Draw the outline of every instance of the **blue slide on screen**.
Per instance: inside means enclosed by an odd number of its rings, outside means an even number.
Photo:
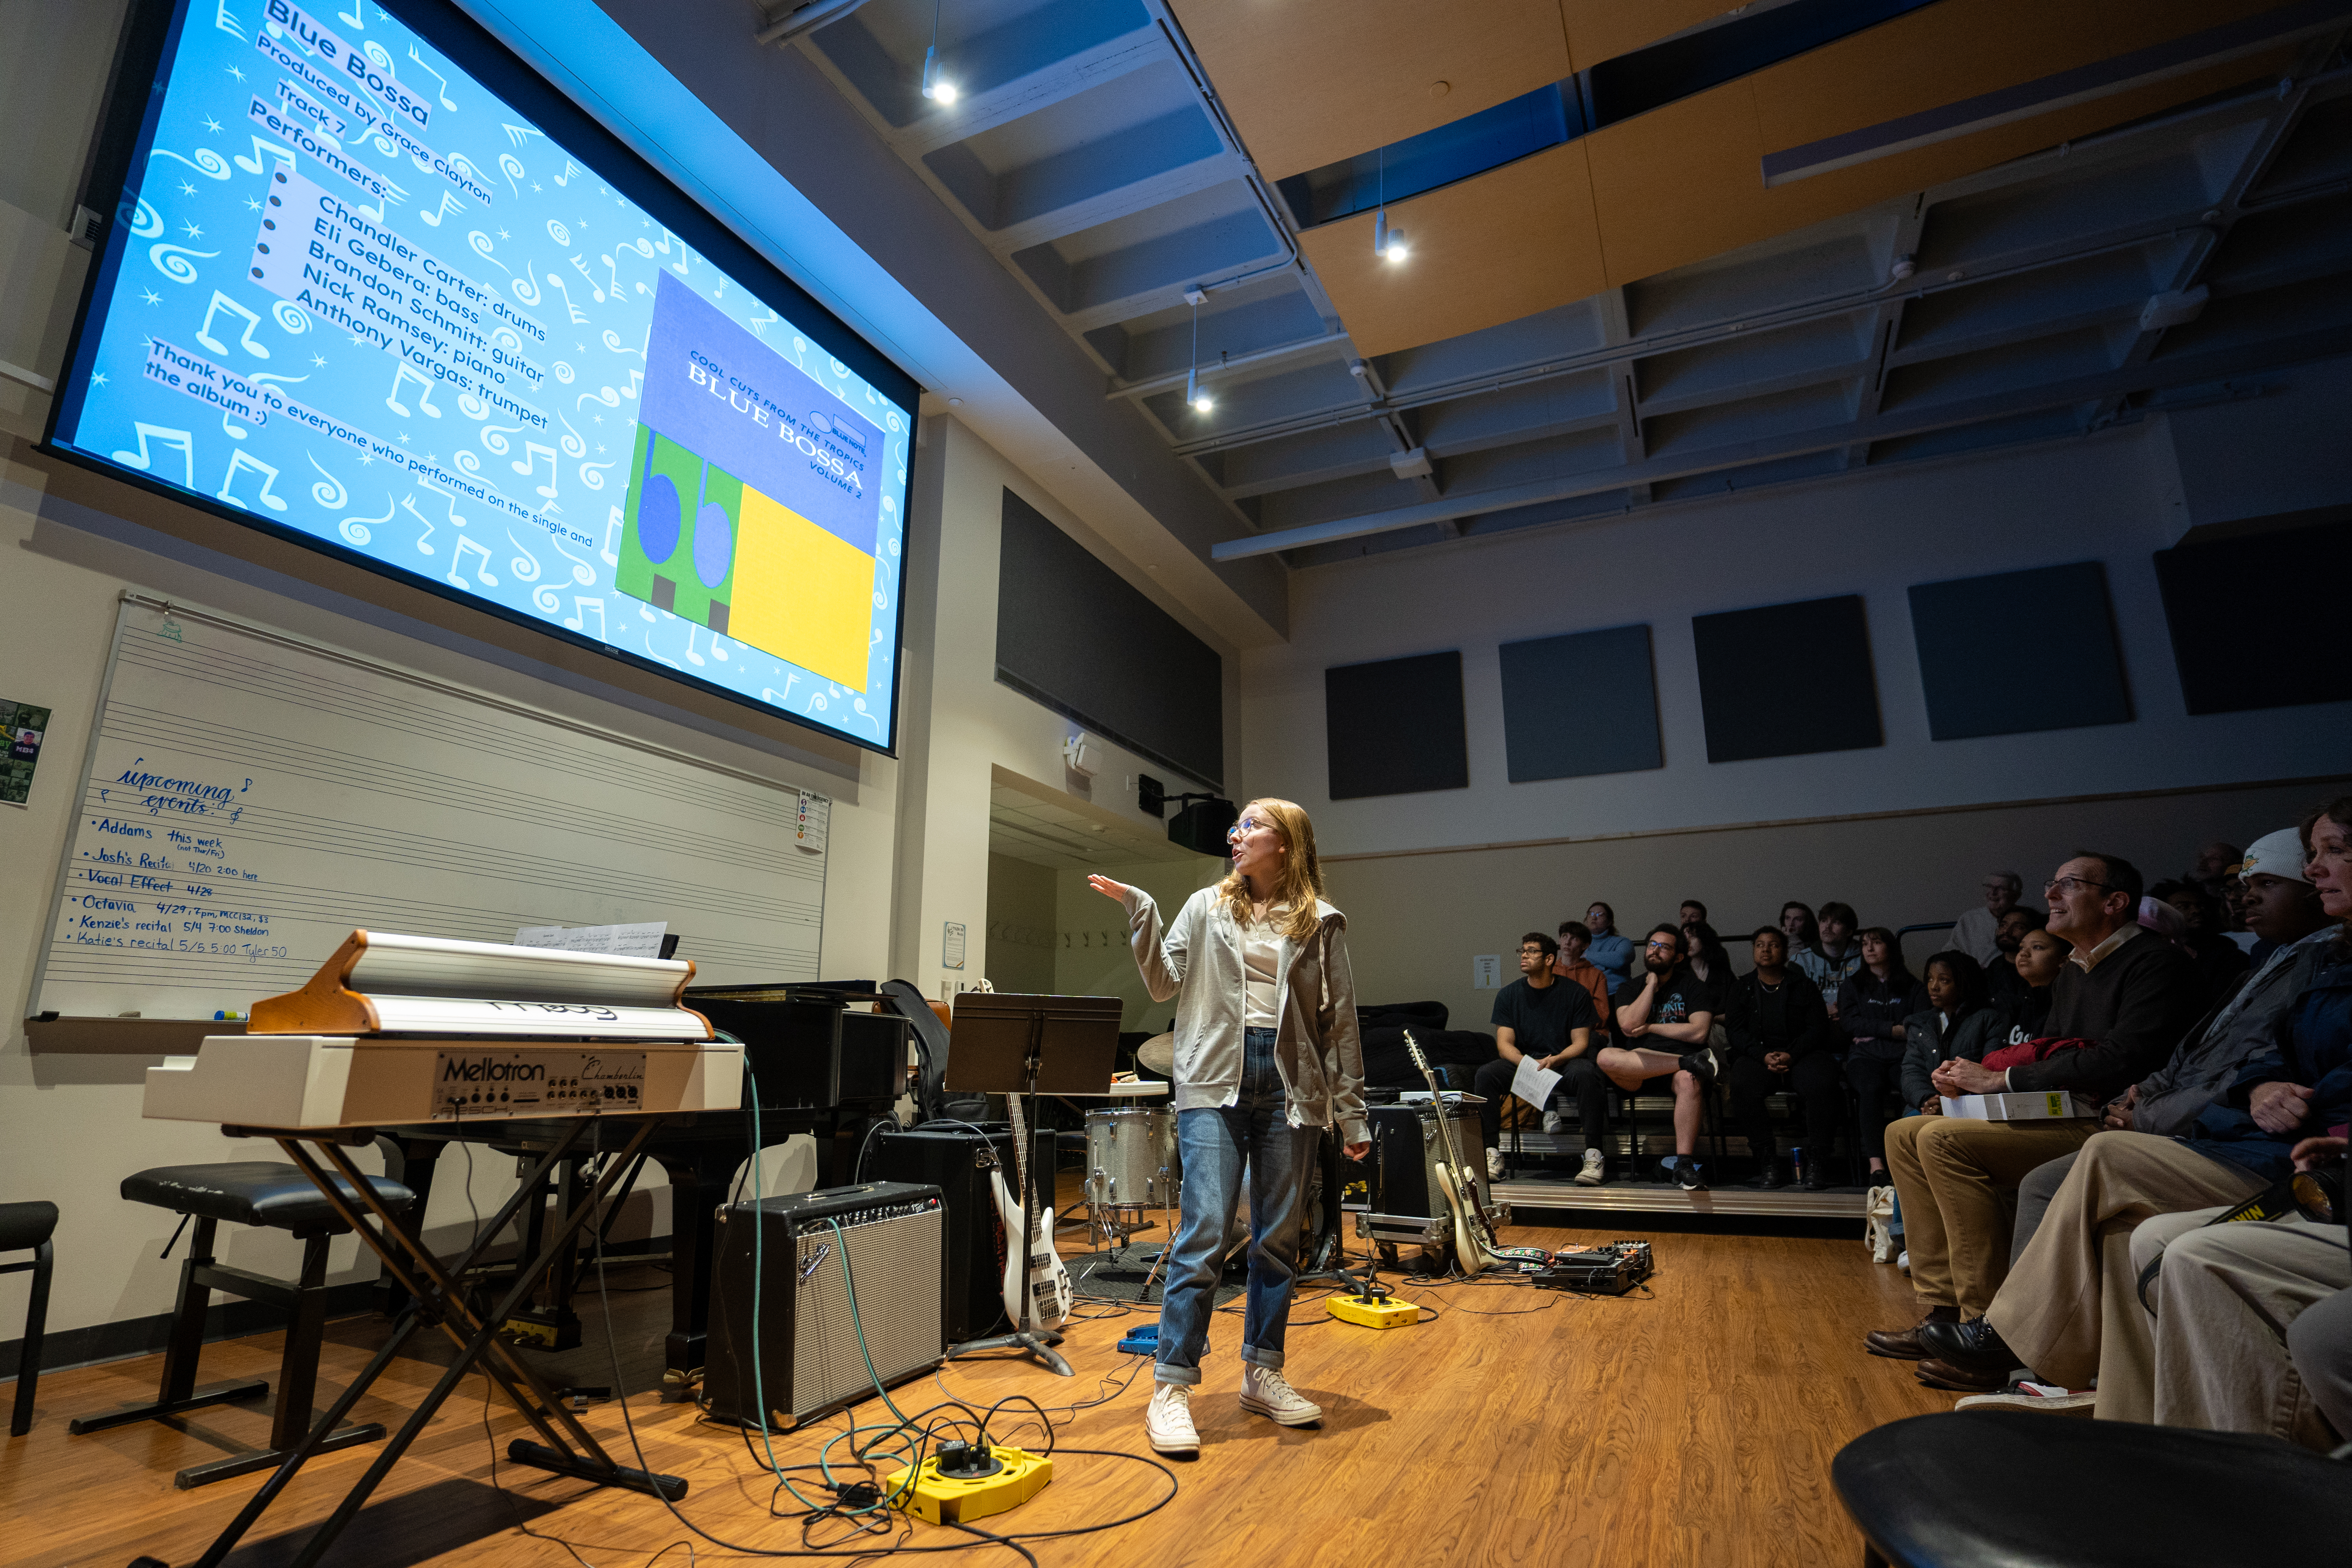
[[[352,0],[181,0],[59,397],[51,444],[84,460],[628,657],[877,749],[891,746],[911,412],[819,344],[742,278],[730,275],[398,18],[404,8]]]

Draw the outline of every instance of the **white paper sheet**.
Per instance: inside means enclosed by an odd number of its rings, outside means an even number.
[[[1512,1094],[1540,1111],[1549,1108],[1551,1096],[1562,1075],[1559,1072],[1538,1067],[1535,1057],[1524,1055],[1518,1059],[1511,1088]]]
[[[513,945],[555,949],[562,951],[651,958],[659,958],[662,941],[667,933],[667,921],[580,927],[546,926],[518,928]]]

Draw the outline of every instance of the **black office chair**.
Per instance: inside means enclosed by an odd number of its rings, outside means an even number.
[[[2149,1563],[2246,1564],[2334,1561],[2352,1531],[2352,1467],[2280,1439],[2012,1411],[1955,1411],[1892,1422],[1853,1441],[1832,1460],[1832,1483],[1864,1540],[1864,1568],[2145,1568]]]
[[[0,1252],[33,1251],[32,1259],[0,1266],[0,1274],[31,1271],[32,1279],[10,1422],[10,1436],[24,1436],[29,1431],[38,1379],[53,1264],[52,1237],[60,1213],[55,1205],[45,1200],[0,1205]]]

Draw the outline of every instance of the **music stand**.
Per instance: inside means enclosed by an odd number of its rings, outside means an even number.
[[[1123,1005],[1117,997],[1012,994],[965,991],[954,999],[945,1088],[951,1091],[1020,1096],[1033,1102],[1039,1093],[1099,1094],[1111,1080]],[[1055,1373],[1071,1377],[1075,1372],[1052,1346],[1063,1342],[1060,1331],[1035,1328],[1029,1279],[1034,1260],[1034,1181],[1021,1182],[1020,1264],[1016,1274],[1022,1307],[1013,1332],[951,1347],[950,1357],[987,1349],[1015,1348],[1033,1355]]]

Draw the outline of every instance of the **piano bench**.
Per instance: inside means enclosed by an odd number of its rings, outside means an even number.
[[[311,1422],[326,1310],[328,1250],[333,1237],[348,1231],[331,1206],[296,1166],[268,1162],[234,1162],[152,1168],[124,1178],[120,1190],[124,1200],[169,1209],[195,1223],[189,1256],[184,1259],[157,1400],[74,1419],[68,1431],[79,1435],[226,1403],[258,1400],[269,1393],[267,1380],[237,1380],[198,1388],[195,1379],[211,1295],[215,1290],[285,1308],[291,1315],[282,1354],[269,1447],[246,1450],[177,1471],[174,1484],[184,1489],[275,1467],[302,1442]],[[214,1256],[217,1226],[222,1222],[287,1230],[306,1243],[299,1279],[291,1283],[217,1263]],[[383,1436],[382,1424],[362,1422],[340,1427],[319,1446],[321,1453]],[[404,1215],[415,1203],[411,1189],[387,1177],[368,1177],[369,1184],[388,1210]],[[356,1204],[357,1194],[338,1175],[338,1192]]]
[[[0,1274],[29,1271],[32,1275],[9,1428],[12,1437],[29,1432],[39,1373],[53,1260],[52,1237],[60,1213],[54,1204],[43,1200],[0,1204],[0,1252],[32,1251],[32,1260],[0,1266]]]

